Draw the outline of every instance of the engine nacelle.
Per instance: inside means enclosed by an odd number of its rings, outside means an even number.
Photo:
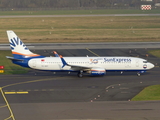
[[[106,74],[106,70],[103,68],[93,68],[89,71],[88,72],[89,74],[93,76],[101,76]]]
[[[139,73],[145,73],[147,71],[139,71]]]

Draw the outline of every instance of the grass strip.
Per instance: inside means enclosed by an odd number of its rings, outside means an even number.
[[[29,69],[28,68],[24,68],[20,66],[16,65],[11,62],[11,60],[7,59],[6,56],[12,56],[11,53],[11,51],[4,51],[6,50],[2,51],[4,50],[0,51],[0,58],[1,62],[0,60],[0,66],[4,66],[4,73],[0,73],[0,75],[5,74],[20,74],[27,73]]]
[[[6,30],[11,30],[15,31],[18,36],[24,41],[22,42],[34,43],[38,42],[45,43],[49,42],[56,43],[78,42],[129,42],[160,41],[160,17],[156,16],[148,17],[149,16],[143,17],[121,17],[116,16],[114,17],[70,17],[60,18],[62,17],[54,18],[4,18],[0,18],[1,23],[1,27],[0,32],[1,38],[0,43],[8,43],[6,32]]]
[[[160,100],[160,85],[155,85],[147,87],[143,90],[137,95],[133,98],[132,97],[132,101],[141,101],[156,100]]]
[[[159,49],[157,50],[152,50],[148,51],[149,53],[157,57],[160,57],[160,50]]]
[[[159,10],[157,9],[156,9],[145,11],[138,9],[140,10],[132,9],[104,9],[92,10],[94,9],[86,10],[66,10],[68,9],[62,10],[47,10],[45,11],[29,9],[25,11],[16,11],[16,9],[12,9],[9,11],[0,11],[0,15],[2,16],[7,15],[84,15],[88,14],[86,15],[99,14],[159,14]]]

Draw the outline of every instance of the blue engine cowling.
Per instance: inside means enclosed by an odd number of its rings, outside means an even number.
[[[106,70],[103,68],[92,68],[89,72],[91,76],[102,76],[106,74]]]
[[[147,71],[139,71],[139,73],[145,73]]]

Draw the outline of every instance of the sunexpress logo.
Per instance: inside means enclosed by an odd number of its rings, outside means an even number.
[[[96,59],[90,59],[91,64],[97,64],[100,60],[104,60],[102,58],[98,58]]]
[[[21,46],[22,47],[26,50],[28,50],[28,49],[21,40],[17,37],[18,38],[14,38],[10,39],[10,45],[12,50],[14,50],[17,46]]]
[[[90,62],[94,64],[97,64],[98,63],[98,59],[90,59]]]
[[[131,62],[131,59],[130,58],[126,59],[128,58],[111,58],[107,59],[109,58],[104,58],[104,62],[113,62],[122,63],[127,62]]]

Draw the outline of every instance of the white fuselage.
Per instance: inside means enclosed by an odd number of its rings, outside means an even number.
[[[145,71],[154,67],[154,65],[153,64],[148,62],[144,59],[132,57],[116,57],[112,56],[114,57],[64,57],[64,58],[67,63],[72,66],[66,66],[62,67],[64,65],[59,57],[52,57],[38,58],[34,58],[30,60],[29,60],[28,64],[30,68],[41,70],[61,71],[76,71],[81,70],[77,67],[71,67],[73,66],[71,65],[76,66],[92,68],[103,68],[107,71],[108,70],[115,71],[113,70],[117,71],[121,70],[124,71],[131,70],[136,71],[141,70],[139,71],[143,70]]]

